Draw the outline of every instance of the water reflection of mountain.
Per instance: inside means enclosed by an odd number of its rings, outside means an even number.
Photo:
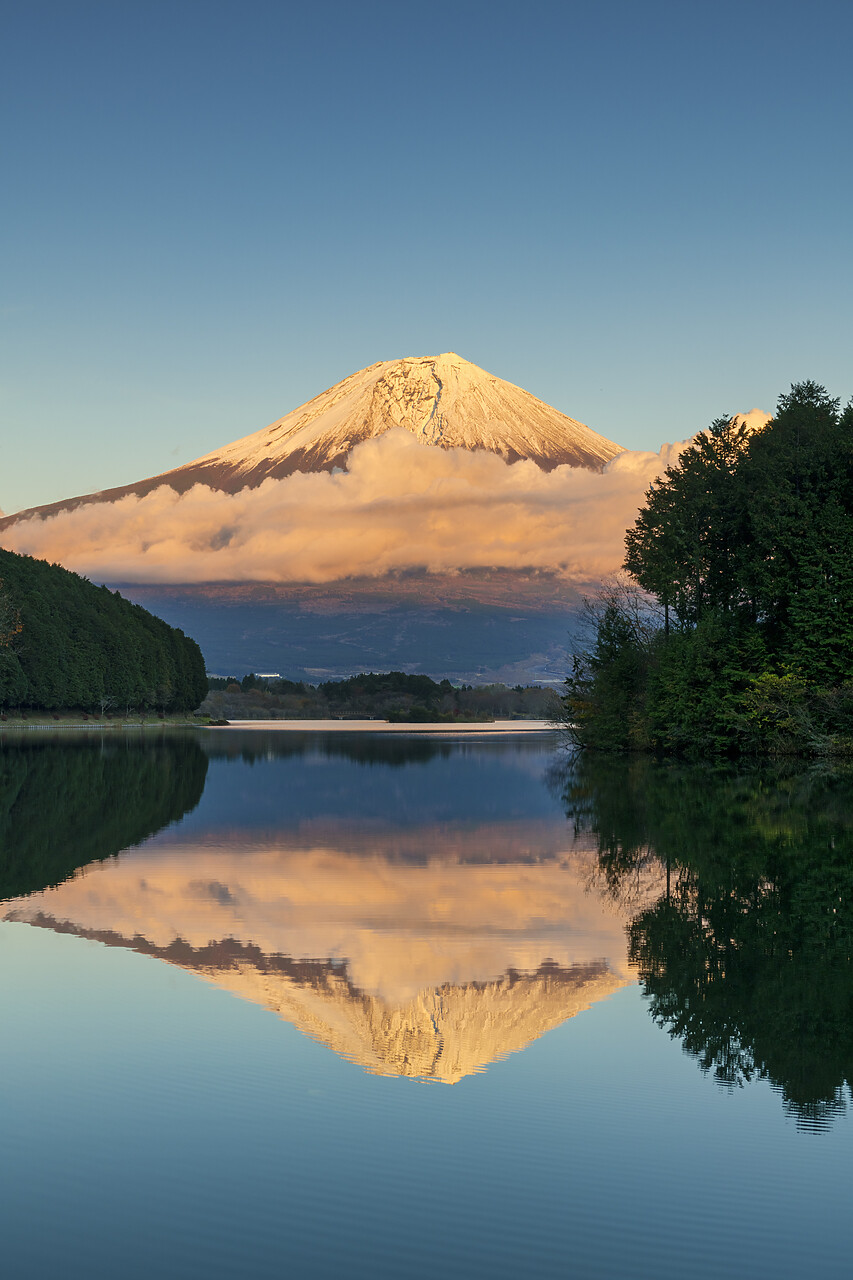
[[[295,960],[287,956],[265,954],[256,946],[228,939],[194,948],[179,939],[160,949],[138,935],[131,939],[108,931],[85,930],[43,915],[33,915],[28,923],[153,956],[191,971],[238,996],[262,1005],[310,1036],[374,1074],[393,1075],[453,1083],[518,1050],[626,984],[602,959],[564,968],[545,960],[535,972],[509,971],[489,981],[445,983],[396,1002],[362,990],[351,981],[346,961]]]
[[[510,741],[498,738],[455,741],[380,734],[330,734],[225,730],[203,735],[202,744],[210,759],[209,782],[201,808],[182,825],[181,839],[217,838],[223,828],[266,834],[270,840],[319,823],[363,830],[371,827],[415,830],[447,824],[455,830],[507,823],[548,823],[565,841],[561,811],[541,782],[553,749],[550,735],[530,735]]]
[[[185,815],[199,803],[209,763],[193,737],[172,737],[156,743],[127,736],[90,734],[73,745],[39,736],[0,746],[0,899],[16,896],[60,882],[83,865],[115,855]]]
[[[337,758],[364,765],[377,764],[398,768],[413,764],[426,764],[438,757],[446,758],[467,744],[440,737],[441,725],[436,725],[437,736],[426,737],[422,734],[341,733],[301,732],[297,730],[275,731],[229,729],[227,733],[205,734],[202,746],[211,759],[240,760],[250,764],[261,760],[290,759],[308,754],[319,754],[328,759]]]
[[[516,1049],[639,974],[654,1018],[722,1084],[731,1087],[762,1076],[778,1087],[799,1124],[825,1125],[844,1102],[853,1074],[853,784],[848,776],[758,768],[739,772],[586,757],[554,778],[559,806],[541,784],[546,745],[304,736],[186,735],[149,739],[111,734],[76,741],[33,738],[0,749],[0,889],[7,917],[95,938],[161,958],[269,1009],[370,1070],[454,1080]]]
[[[739,772],[659,764],[649,760],[609,761],[588,757],[554,780],[576,829],[593,834],[599,848],[599,883],[632,913],[629,951],[650,1002],[652,1016],[724,1086],[732,1087],[764,1077],[782,1092],[786,1105],[801,1126],[822,1127],[842,1108],[853,1083],[853,778],[850,774],[759,768]],[[647,902],[633,902],[638,875],[658,872],[662,889]]]
[[[445,831],[446,843],[434,845],[431,861],[386,858],[381,839],[357,854],[325,843],[304,843],[284,831],[275,845],[169,846],[162,838],[117,860],[96,866],[62,885],[7,904],[4,917],[125,947],[184,967],[220,987],[262,1005],[369,1071],[455,1081],[514,1051],[628,982],[623,920],[587,890],[588,857],[565,840],[560,854],[539,862],[483,862],[467,857],[470,845],[481,849],[495,831]]]

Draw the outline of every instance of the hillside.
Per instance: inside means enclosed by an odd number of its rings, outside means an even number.
[[[193,710],[205,696],[207,684],[202,654],[196,642],[139,606],[58,566],[0,549],[0,708],[21,706],[49,710],[64,708],[131,710],[153,708],[163,712]]]

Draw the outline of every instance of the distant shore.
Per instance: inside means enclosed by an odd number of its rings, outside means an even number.
[[[36,731],[98,731],[145,730],[185,728],[197,730],[224,730],[228,729],[303,732],[411,733],[440,735],[479,734],[499,735],[554,732],[558,729],[551,721],[529,719],[482,721],[391,722],[377,719],[266,719],[230,720],[225,723],[177,717],[130,718],[116,717],[106,720],[91,718],[85,720],[66,713],[58,718],[43,718],[35,714],[27,718],[11,716],[0,722],[0,734]]]
[[[182,716],[148,717],[144,718],[137,716],[102,719],[92,716],[85,718],[68,712],[57,716],[34,713],[27,717],[9,715],[0,718],[0,734],[51,730],[100,731],[109,732],[125,730],[145,730],[175,728],[207,728],[206,722]]]
[[[222,731],[230,729],[256,729],[297,732],[343,732],[424,733],[445,735],[472,734],[511,734],[556,731],[555,725],[545,720],[519,720],[471,721],[453,723],[443,722],[390,722],[382,720],[262,720],[232,720],[227,725],[211,726]]]

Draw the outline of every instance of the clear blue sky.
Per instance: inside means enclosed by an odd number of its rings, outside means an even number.
[[[30,0],[5,9],[0,58],[2,113],[2,406],[0,506],[8,510],[154,474],[259,428],[356,369],[381,359],[454,350],[630,447],[650,448],[689,435],[721,412],[771,406],[791,381],[812,376],[846,399],[853,391],[850,332],[853,213],[852,7],[847,3],[764,2],[457,3],[349,2]]]

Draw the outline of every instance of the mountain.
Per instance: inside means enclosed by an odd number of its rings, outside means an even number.
[[[165,484],[182,493],[199,483],[229,493],[258,486],[264,479],[285,477],[295,472],[328,471],[346,466],[347,455],[354,446],[394,428],[404,428],[427,446],[491,451],[509,462],[530,459],[547,472],[562,464],[599,471],[623,449],[578,421],[566,416],[524,390],[494,376],[452,352],[432,357],[416,357],[380,362],[355,373],[267,427],[175,469],[134,483],[21,511],[0,521],[0,528],[35,515],[46,517],[90,503],[112,501],[131,494],[142,496]]]
[[[200,640],[210,674],[242,675],[250,671],[274,671],[309,682],[348,677],[367,670],[424,673],[462,683],[541,683],[560,687],[566,676],[568,635],[577,628],[581,592],[552,574],[482,570],[448,574],[409,574],[376,580],[354,579],[317,586],[301,584],[202,584],[174,586],[116,583],[123,595]]]

